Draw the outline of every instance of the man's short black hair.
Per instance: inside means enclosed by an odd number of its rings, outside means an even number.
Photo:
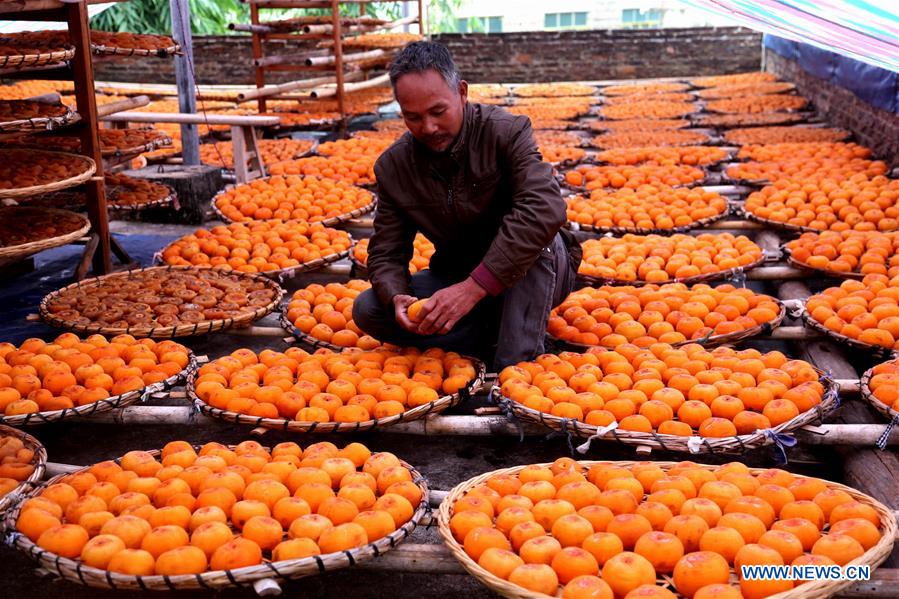
[[[389,69],[390,82],[394,89],[399,78],[407,73],[419,73],[429,70],[435,70],[440,74],[451,89],[456,90],[461,79],[451,54],[446,46],[438,42],[418,41],[408,45],[401,50],[392,62]]]

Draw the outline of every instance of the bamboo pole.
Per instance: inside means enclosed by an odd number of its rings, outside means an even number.
[[[383,74],[366,81],[362,81],[357,83],[344,84],[344,92],[351,92],[380,86],[389,82],[389,74]],[[310,94],[312,98],[321,98],[332,97],[338,94],[335,86],[315,88]]]
[[[237,94],[238,102],[253,100],[264,97],[278,96],[293,91],[304,89],[311,89],[326,84],[334,83],[336,79],[333,75],[318,77],[294,81],[282,84],[270,85],[260,88],[244,91]],[[352,76],[357,79],[361,74],[352,73],[347,75],[348,80]]]
[[[117,113],[126,111],[149,105],[150,101],[147,95],[141,95],[99,106],[97,111],[98,117],[102,117]]]
[[[381,49],[374,50],[343,55],[343,61],[346,63],[356,62],[383,57],[388,53]],[[310,57],[305,59],[306,66],[327,66],[335,64],[335,56],[331,55]]]
[[[363,32],[367,33],[388,30],[417,22],[418,17],[407,17],[390,22],[381,24],[372,24],[368,25],[361,23],[347,26],[343,30],[353,33],[359,33]],[[333,30],[331,24],[311,24],[303,27],[303,32],[307,34],[314,34],[318,35],[327,34],[331,34]]]
[[[272,32],[272,30],[269,26],[263,25],[240,23],[230,23],[228,26],[229,30],[253,33],[264,35]]]

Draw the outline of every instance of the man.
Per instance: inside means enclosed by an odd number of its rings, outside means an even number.
[[[401,51],[390,66],[390,79],[408,131],[380,156],[375,166],[378,188],[378,206],[369,250],[368,269],[373,288],[356,297],[352,315],[359,328],[379,340],[402,346],[438,347],[480,357],[498,369],[544,352],[544,335],[549,312],[571,292],[581,249],[568,231],[559,231],[566,219],[566,208],[550,165],[540,159],[528,117],[512,115],[498,107],[467,103],[467,83],[461,80],[448,49],[439,43],[415,42]],[[416,231],[421,231],[437,247],[428,269],[411,276],[408,269]],[[406,309],[419,298],[429,298],[413,322]]]

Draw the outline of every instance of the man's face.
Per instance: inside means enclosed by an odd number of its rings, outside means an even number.
[[[464,105],[467,99],[467,82],[461,81],[457,90],[450,88],[442,76],[435,69],[418,73],[407,73],[397,80],[395,93],[406,125],[414,137],[435,152],[446,151],[462,128]]]

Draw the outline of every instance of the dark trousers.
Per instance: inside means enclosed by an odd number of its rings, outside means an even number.
[[[365,291],[356,298],[353,305],[353,319],[359,328],[376,339],[403,347],[440,348],[480,358],[497,371],[509,365],[525,360],[530,360],[544,352],[544,339],[548,317],[552,308],[560,304],[573,289],[575,276],[569,262],[567,250],[561,237],[557,234],[550,246],[546,247],[522,279],[496,297],[486,297],[446,335],[420,335],[406,331],[396,323],[393,309],[385,310],[372,290]],[[419,298],[426,298],[458,281],[453,281],[425,269],[411,277],[412,294]]]

